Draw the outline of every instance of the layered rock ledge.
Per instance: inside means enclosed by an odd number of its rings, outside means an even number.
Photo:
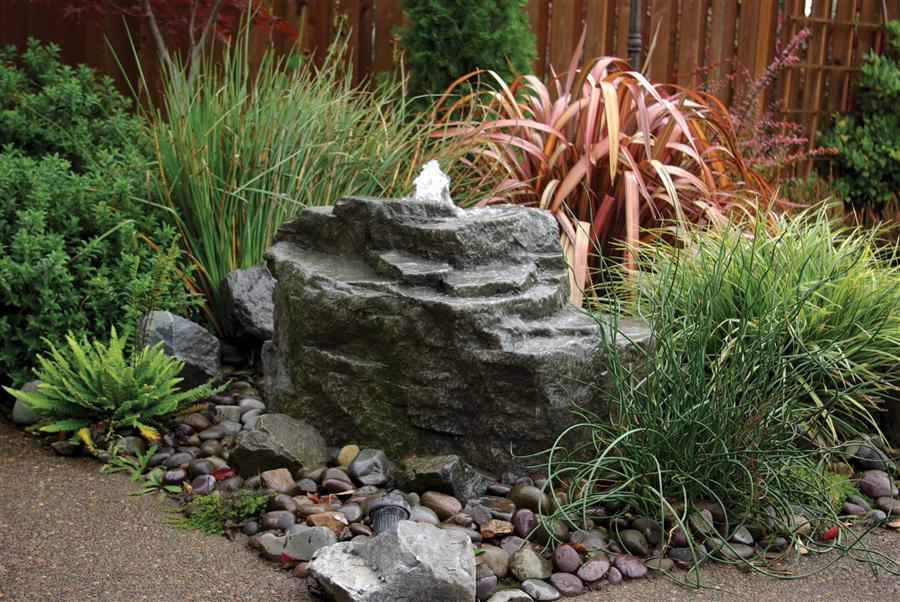
[[[573,419],[574,405],[604,414],[604,389],[579,383],[603,385],[605,361],[596,321],[568,303],[568,270],[559,242],[554,218],[538,210],[507,206],[463,210],[436,200],[346,198],[340,199],[334,206],[308,209],[281,228],[266,256],[275,280],[274,339],[264,349],[267,397],[275,410],[313,422],[331,441],[356,440],[392,453],[460,453],[478,465],[500,470],[529,462],[512,456],[544,450]],[[639,322],[620,323],[619,352],[646,341],[648,330]]]

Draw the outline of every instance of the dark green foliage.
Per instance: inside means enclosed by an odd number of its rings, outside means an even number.
[[[246,491],[239,491],[236,495],[228,496],[223,496],[218,492],[199,496],[184,508],[185,516],[176,518],[172,521],[174,525],[187,529],[198,530],[208,534],[222,534],[228,521],[234,521],[257,516],[265,510],[269,501],[269,496],[265,494],[253,493]]]
[[[401,4],[408,17],[408,25],[399,33],[405,52],[405,60],[412,72],[411,83],[413,94],[441,94],[457,78],[478,69],[490,69],[509,82],[515,75],[531,72],[536,55],[534,35],[531,31],[523,0],[403,0]]]
[[[900,21],[891,21],[885,26],[888,48],[885,55],[867,54],[861,67],[854,114],[836,116],[832,129],[821,135],[821,144],[838,149],[832,161],[837,176],[835,186],[842,196],[859,205],[869,204],[877,208],[889,202],[900,194]]]
[[[82,335],[107,336],[110,325],[121,319],[130,267],[135,257],[154,253],[150,247],[138,239],[138,232],[165,245],[175,232],[162,226],[160,210],[144,202],[149,150],[143,147],[142,122],[127,113],[128,102],[114,90],[109,78],[99,79],[86,67],[71,68],[58,63],[58,49],[31,41],[17,64],[13,49],[0,50],[0,376],[18,385],[28,379],[32,358],[42,347],[42,336],[59,342],[70,329],[78,340]]]

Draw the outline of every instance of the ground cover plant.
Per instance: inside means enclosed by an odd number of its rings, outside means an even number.
[[[191,84],[181,70],[169,71],[163,104],[152,109],[151,141],[158,164],[158,175],[152,181],[157,204],[167,208],[177,226],[182,248],[196,267],[193,285],[206,299],[206,316],[220,334],[229,334],[219,285],[229,271],[259,264],[279,225],[306,207],[329,204],[346,194],[401,196],[410,192],[417,165],[423,162],[423,137],[418,134],[423,117],[412,114],[402,81],[386,81],[373,90],[353,85],[343,43],[338,41],[319,68],[298,54],[278,58],[270,49],[255,70],[249,66],[249,37],[243,34],[226,50],[222,68],[215,68],[208,54],[206,66]],[[189,102],[183,106],[180,91],[186,89]]]
[[[404,51],[404,61],[411,71],[411,89],[413,94],[439,96],[457,77],[478,69],[491,69],[507,82],[517,75],[530,72],[536,56],[535,37],[530,28],[524,0],[404,0],[400,3],[407,17],[407,24],[398,32]]]
[[[807,368],[788,371],[797,379],[797,401],[806,406],[800,421],[810,438],[822,444],[837,444],[858,434],[878,431],[878,415],[886,400],[896,396],[899,384],[896,371],[900,361],[900,278],[893,249],[880,243],[878,230],[842,227],[829,218],[826,207],[793,216],[773,216],[771,233],[747,238],[733,228],[711,229],[690,239],[690,254],[666,244],[649,247],[643,252],[645,269],[634,287],[638,302],[666,306],[678,320],[694,315],[707,316],[712,325],[706,345],[712,358],[725,351],[732,344],[731,324],[761,321],[773,316],[791,317],[781,353],[789,364],[796,360]],[[802,305],[797,305],[799,293],[806,293]],[[810,354],[818,358],[818,363],[807,363]]]
[[[174,229],[166,226],[158,211],[140,199],[146,199],[146,173],[150,147],[142,143],[142,121],[130,114],[128,101],[115,91],[110,78],[100,77],[84,65],[75,68],[59,63],[57,46],[43,46],[32,40],[19,58],[11,47],[0,51],[0,265],[0,375],[17,386],[27,380],[35,352],[42,350],[42,336],[58,342],[68,330],[76,336],[107,336],[110,326],[120,320],[130,275],[128,267],[136,257],[152,255],[152,249],[136,240],[138,232],[164,246],[174,235]],[[174,308],[167,299],[162,308]],[[146,271],[137,276],[146,279]]]
[[[198,496],[193,499],[183,510],[185,516],[175,518],[172,523],[182,528],[196,530],[209,534],[222,534],[228,526],[233,526],[242,520],[257,516],[267,508],[270,498],[269,494],[240,491],[233,495],[223,495],[219,492]]]
[[[722,233],[698,232],[686,248],[669,247],[670,257],[643,267],[653,272],[629,311],[648,321],[652,329],[652,342],[639,350],[636,360],[617,355],[619,306],[609,318],[596,316],[609,360],[611,416],[580,412],[582,421],[561,434],[543,464],[554,487],[550,521],[575,525],[590,517],[596,506],[653,518],[662,525],[661,548],[688,547],[695,564],[709,557],[775,574],[769,563],[803,549],[850,548],[859,536],[845,531],[835,505],[850,489],[846,480],[829,473],[827,450],[810,444],[808,425],[820,425],[823,410],[838,407],[860,384],[833,374],[847,365],[845,337],[830,336],[798,346],[795,330],[824,312],[815,310],[827,304],[829,288],[844,292],[846,266],[822,269],[800,279],[787,277],[782,291],[768,279],[755,288],[742,287],[741,274],[775,272],[778,266],[763,263],[766,256],[777,253],[778,238],[769,238],[761,224],[752,238],[736,227]],[[763,550],[758,559],[743,555],[731,536],[742,528],[748,529]],[[828,386],[817,389],[818,403],[809,403],[810,384],[824,381],[829,374]],[[859,342],[874,356],[883,349],[867,338]],[[872,556],[876,563],[896,567],[896,562]],[[816,225],[795,226],[816,236]],[[655,259],[662,251],[655,251],[641,260]],[[722,311],[722,306],[744,308],[740,311]]]
[[[435,136],[460,138],[470,145],[470,168],[482,177],[485,192],[478,204],[509,202],[548,209],[558,217],[575,271],[575,288],[580,290],[589,280],[590,251],[608,258],[620,257],[623,248],[632,250],[665,222],[723,222],[754,215],[757,204],[767,200],[765,183],[743,164],[727,111],[713,96],[649,82],[620,59],[609,57],[580,61],[583,35],[567,71],[544,81],[532,75],[519,76],[507,86],[502,78],[491,72],[471,74],[456,81],[446,94],[442,127]],[[497,91],[485,94],[482,79],[491,80]],[[633,255],[627,252],[626,260],[633,265]]]

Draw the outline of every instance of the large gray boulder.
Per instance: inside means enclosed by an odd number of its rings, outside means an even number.
[[[181,375],[183,380],[180,386],[186,389],[196,387],[217,377],[221,371],[220,354],[221,345],[220,340],[197,323],[166,311],[154,311],[143,318],[140,328],[146,328],[146,344],[150,346],[162,342],[162,349],[167,354],[185,363]]]
[[[275,281],[265,264],[251,268],[236,270],[227,275],[221,285],[222,296],[229,310],[232,322],[231,327],[237,335],[254,337],[261,342],[273,338],[273,294]]]
[[[326,462],[328,458],[325,441],[317,429],[307,423],[283,414],[261,414],[252,427],[239,431],[234,447],[228,459],[241,476],[248,477],[265,471],[286,468],[292,472],[304,467],[310,467]]]
[[[282,227],[266,256],[275,279],[275,336],[263,351],[267,396],[275,409],[316,423],[330,441],[352,440],[387,451],[394,458],[406,453],[457,453],[475,464],[500,470],[517,464],[510,451],[520,455],[545,450],[574,419],[571,411],[576,405],[603,415],[606,411],[604,390],[580,383],[603,384],[606,363],[595,320],[568,303],[568,271],[554,218],[542,211],[509,206],[461,210],[448,203],[403,199],[343,198],[332,207],[310,208]],[[640,323],[622,322],[621,352],[648,337],[648,330]]]
[[[308,567],[310,575],[329,598],[339,602],[386,602],[409,601],[449,602],[475,602],[475,558],[469,539],[463,532],[440,529],[432,525],[401,520],[396,526],[368,540],[346,542],[319,549],[314,555]]]

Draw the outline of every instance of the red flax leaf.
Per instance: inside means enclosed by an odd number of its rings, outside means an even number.
[[[840,528],[836,525],[830,528],[823,533],[822,538],[823,541],[827,541],[833,539],[837,536]]]
[[[280,560],[283,566],[286,567],[291,563],[297,560],[285,552],[281,552],[280,556]]]
[[[222,481],[231,477],[235,475],[234,470],[229,467],[223,467],[218,469],[210,474],[218,481]]]

